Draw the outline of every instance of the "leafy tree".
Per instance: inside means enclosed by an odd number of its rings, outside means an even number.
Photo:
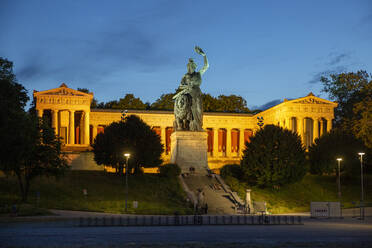
[[[229,176],[233,177],[239,180],[242,179],[243,173],[241,166],[237,164],[228,164],[226,165],[225,165],[221,168],[220,173],[223,178],[227,178]]]
[[[352,130],[355,136],[362,139],[369,148],[372,148],[372,130],[370,122],[372,115],[372,84],[371,75],[362,70],[355,73],[354,72],[335,74],[329,76],[329,78],[325,77],[320,78],[323,85],[323,91],[329,94],[330,98],[337,101],[339,105],[335,110],[335,126],[341,128],[346,131]]]
[[[319,175],[326,174],[331,174],[335,172],[337,164],[336,158],[342,158],[343,160],[341,164],[342,165],[341,169],[346,175],[350,176],[355,175],[359,175],[360,168],[360,164],[357,153],[361,151],[366,151],[366,148],[361,140],[356,138],[351,132],[346,132],[340,129],[332,129],[331,132],[327,133],[323,135],[318,139],[316,139],[314,144],[309,149],[310,173]]]
[[[0,109],[1,119],[0,126],[1,130],[0,135],[0,149],[2,153],[0,157],[0,169],[7,174],[12,174],[17,176],[23,201],[26,202],[31,182],[36,177],[42,175],[50,175],[57,176],[63,173],[68,167],[64,158],[61,152],[61,143],[55,138],[54,130],[47,125],[47,121],[38,119],[35,114],[27,113],[23,111],[28,99],[26,91],[22,85],[17,83],[15,76],[12,71],[12,63],[6,59],[0,58]]]
[[[305,149],[302,145],[300,137],[295,133],[277,126],[271,125],[267,125],[262,129],[261,129],[251,138],[251,142],[246,144],[246,150],[244,150],[243,157],[241,161],[241,166],[244,173],[244,178],[248,183],[262,187],[276,187],[301,180],[306,173],[307,169],[307,162],[305,156]]]
[[[103,133],[98,134],[95,139],[93,145],[94,158],[98,165],[107,165],[120,170],[122,169],[126,161],[125,162],[124,152],[129,152],[131,155],[129,161],[129,165],[135,169],[135,173],[140,173],[139,166],[150,167],[159,166],[163,162],[160,158],[163,151],[163,146],[160,141],[160,137],[144,122],[137,115],[130,115],[125,117],[124,121],[114,122],[105,128]]]
[[[223,95],[219,95],[217,99],[218,103],[216,111],[219,112],[231,112],[244,113],[248,113],[250,112],[246,105],[247,105],[246,100],[240,96],[234,95],[227,96]]]
[[[142,102],[143,101],[139,98],[137,98],[132,94],[126,94],[124,98],[120,98],[119,101],[113,103],[112,106],[113,109],[131,109],[142,110],[146,109],[146,104]]]
[[[209,94],[204,94],[202,95],[203,107],[203,111],[208,112],[216,112],[218,108],[218,100],[214,97]]]
[[[174,101],[172,98],[174,97],[175,93],[170,93],[166,94],[162,94],[160,98],[158,98],[155,102],[151,104],[151,109],[156,110],[173,110],[174,108]]]
[[[181,170],[179,166],[177,164],[173,164],[169,163],[159,167],[160,174],[161,176],[171,178],[175,178],[181,174]]]
[[[91,106],[89,107],[94,108],[98,108],[98,100],[94,97],[91,103]],[[89,89],[85,88],[77,88],[77,90],[88,94],[89,93],[90,93]]]

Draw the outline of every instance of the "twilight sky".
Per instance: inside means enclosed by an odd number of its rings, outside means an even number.
[[[63,81],[71,88],[89,88],[99,101],[116,100],[130,92],[145,102],[154,102],[161,94],[173,92],[177,88],[186,68],[189,56],[193,58],[201,68],[203,59],[192,48],[198,44],[207,54],[211,66],[204,75],[201,90],[214,96],[234,94],[243,96],[247,101],[248,107],[253,108],[274,101],[305,96],[311,91],[316,95],[327,98],[326,94],[320,92],[321,87],[318,79],[322,75],[346,71],[366,70],[372,73],[372,1],[315,0],[303,1],[267,1],[263,0],[249,1],[188,0],[150,1],[141,0],[127,1],[59,1],[53,0],[33,1],[0,0],[0,56],[12,61],[19,82],[27,88],[31,97],[33,90],[45,90],[58,87]]]

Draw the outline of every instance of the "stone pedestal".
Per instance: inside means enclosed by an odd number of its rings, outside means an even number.
[[[195,169],[195,173],[200,174],[207,174],[208,165],[207,160],[207,132],[203,131],[202,132],[186,131],[176,131],[171,134],[171,158],[170,162],[178,165],[181,169],[181,173],[190,173],[190,169],[191,167]]]

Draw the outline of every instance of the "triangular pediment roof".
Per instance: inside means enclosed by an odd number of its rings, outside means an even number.
[[[304,97],[291,100],[284,101],[284,103],[304,104],[319,104],[332,105],[336,106],[338,105],[337,102],[333,102],[328,100],[317,97],[312,93],[309,93],[308,95]]]
[[[87,93],[72,89],[67,87],[68,86],[64,83],[63,82],[60,86],[60,87],[48,90],[37,92],[38,91],[34,91],[34,97],[42,96],[46,95],[57,96],[57,95],[62,96],[75,96],[84,97],[93,98],[93,93]]]

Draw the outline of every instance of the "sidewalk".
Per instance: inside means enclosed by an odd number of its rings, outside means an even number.
[[[21,222],[46,222],[63,221],[76,220],[81,217],[85,218],[92,217],[90,218],[99,217],[109,217],[107,218],[116,217],[121,217],[128,216],[127,214],[119,214],[96,212],[79,211],[63,210],[56,210],[50,209],[49,211],[55,215],[39,216],[31,216],[9,217],[11,216],[0,217],[0,223]],[[359,217],[359,208],[355,208],[353,209],[343,209],[342,214],[345,220],[358,220],[352,217]],[[304,212],[302,213],[296,213],[276,214],[278,215],[297,216],[301,216],[305,221],[310,219],[310,212]],[[369,208],[365,208],[365,216],[368,222],[372,222],[372,207],[367,207]],[[312,221],[321,220],[326,220],[330,221],[334,220],[338,222],[341,220],[338,218],[321,218],[317,219],[312,219]],[[134,216],[136,215],[129,215]]]

